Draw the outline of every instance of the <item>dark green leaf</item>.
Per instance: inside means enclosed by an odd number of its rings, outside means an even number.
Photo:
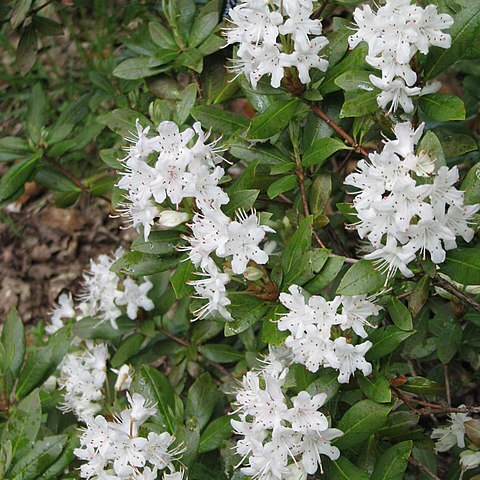
[[[24,160],[22,160],[14,165],[4,174],[0,180],[0,201],[8,199],[18,192],[29,179],[33,172],[41,156],[41,151]]]
[[[424,275],[417,283],[413,291],[410,295],[408,299],[408,307],[411,312],[413,317],[417,317],[416,316],[428,299],[429,294],[430,290],[430,278],[428,275]]]
[[[376,402],[381,403],[389,403],[391,400],[391,395],[390,386],[386,378],[378,373],[374,373],[367,377],[360,375],[357,378],[360,386],[364,394],[370,399]]]
[[[391,325],[384,327],[380,327],[369,335],[369,339],[373,344],[373,345],[366,355],[367,361],[375,360],[391,353],[406,339],[414,333],[415,331],[408,332],[401,330],[395,326]]]
[[[10,23],[13,29],[16,29],[25,20],[30,9],[32,4],[33,0],[16,0],[13,4],[13,10],[10,19]]]
[[[258,114],[253,118],[248,133],[249,139],[265,140],[274,136],[284,129],[297,112],[300,105],[299,99],[290,99],[288,100],[276,100],[263,112]]]
[[[30,393],[35,388],[41,386],[44,382],[51,374],[51,365],[53,352],[51,346],[47,346],[35,350],[30,354],[19,376],[15,392],[16,398],[21,398]]]
[[[36,30],[33,24],[29,24],[23,31],[17,48],[16,57],[16,64],[22,76],[28,73],[34,65],[37,57],[38,39]]]
[[[150,233],[148,240],[145,241],[143,236],[137,238],[131,246],[132,250],[148,254],[159,255],[170,255],[176,252],[178,245],[181,241],[180,232],[176,231],[166,230],[164,231],[155,231]]]
[[[0,162],[6,162],[10,161],[24,158],[32,153],[27,142],[23,139],[19,137],[8,136],[0,139]]]
[[[232,314],[234,321],[225,323],[225,336],[229,337],[230,336],[236,335],[246,330],[257,322],[263,319],[270,307],[270,305],[261,300],[251,296],[243,294],[243,292],[234,293],[228,294],[232,304],[228,306],[228,309]]]
[[[342,279],[336,293],[349,296],[365,294],[369,294],[378,291],[384,284],[386,279],[385,275],[376,270],[372,262],[365,260],[360,260],[360,261],[352,265]]]
[[[187,417],[192,417],[196,419],[200,430],[202,430],[207,424],[212,414],[215,405],[217,389],[209,373],[205,372],[197,379],[189,390],[187,397],[186,409],[185,413]]]
[[[480,285],[480,248],[458,248],[448,252],[444,263],[441,267],[441,271],[447,275],[453,280],[464,285]]]
[[[28,100],[26,124],[26,129],[28,134],[34,143],[40,142],[42,129],[45,127],[46,117],[46,99],[44,91],[40,83],[36,83],[33,87]]]
[[[194,265],[186,258],[183,259],[179,260],[179,264],[170,279],[173,288],[177,299],[183,298],[188,295],[193,291],[193,287],[188,283],[191,281],[196,279],[194,273],[196,269]]]
[[[441,385],[434,381],[423,377],[417,376],[413,376],[411,377],[407,377],[407,382],[397,388],[402,390],[420,395],[425,394],[439,393],[443,388]]]
[[[311,187],[308,198],[308,203],[310,208],[310,212],[315,216],[322,214],[327,206],[331,195],[332,187],[332,182],[331,177],[329,173],[322,173],[317,175]]]
[[[155,21],[151,21],[148,25],[150,35],[154,43],[163,49],[168,50],[173,50],[178,49],[178,45],[175,41],[173,36],[169,30],[159,22]]]
[[[113,70],[113,75],[119,78],[130,80],[142,79],[143,78],[155,75],[161,71],[161,69],[150,66],[150,57],[134,57],[123,61]]]
[[[17,451],[28,451],[35,440],[39,431],[41,422],[41,405],[38,390],[35,390],[18,404],[10,414],[2,433],[1,440],[2,446],[6,441],[11,441],[12,447],[12,454],[14,457]]]
[[[175,256],[152,255],[136,251],[132,251],[125,254],[112,265],[111,270],[116,273],[121,273],[133,276],[143,276],[150,275],[172,269],[178,265],[179,257]]]
[[[222,416],[212,421],[205,429],[200,438],[200,442],[198,450],[198,454],[209,452],[220,448],[223,442],[231,438],[232,434],[231,417],[227,416]]]
[[[428,53],[424,67],[424,78],[428,80],[433,79],[463,57],[472,47],[475,44],[478,33],[480,33],[480,3],[472,2],[470,6],[461,10],[454,18],[454,24],[448,33],[451,35],[452,40],[451,47],[447,49],[438,47],[432,47]]]
[[[385,424],[388,414],[391,409],[391,406],[380,405],[370,400],[362,400],[351,407],[344,415],[336,427],[344,432],[344,435],[333,442],[340,450],[358,447],[364,443],[368,439],[370,435],[374,433]]]
[[[346,456],[342,456],[337,460],[332,462],[328,472],[328,476],[329,480],[368,480],[369,478],[367,474],[359,468],[352,463]]]
[[[408,465],[408,459],[410,455],[413,444],[412,441],[406,441],[397,444],[389,448],[382,454],[377,463],[374,471],[371,477],[371,480],[404,480],[404,475]]]
[[[396,298],[392,296],[389,301],[388,306],[388,311],[391,318],[393,322],[399,329],[409,331],[413,329],[413,324],[412,317],[408,309],[401,301]]]
[[[377,96],[379,92],[376,88],[375,90],[371,91],[358,93],[354,92],[346,93],[346,99],[342,106],[340,113],[340,118],[361,117],[368,114],[375,113],[378,109]]]
[[[267,191],[267,195],[272,199],[283,193],[288,192],[294,189],[297,185],[297,179],[296,175],[287,175],[276,181],[272,183],[269,187]]]
[[[340,256],[330,256],[327,260],[324,266],[319,274],[318,274],[303,287],[311,294],[315,294],[324,288],[329,284],[336,278],[342,267],[344,263],[344,257]]]
[[[201,122],[205,129],[211,128],[225,135],[230,135],[236,131],[242,129],[246,129],[249,123],[245,117],[213,106],[205,106],[198,106],[192,109],[191,114],[194,119]]]
[[[315,140],[309,147],[303,156],[302,165],[306,167],[313,165],[322,165],[326,159],[339,150],[347,150],[352,148],[336,138],[320,138],[322,139]]]
[[[137,354],[141,346],[145,339],[144,335],[140,333],[134,333],[125,339],[119,347],[114,355],[111,360],[111,366],[115,368],[121,367],[124,364],[132,357]]]
[[[242,190],[237,190],[229,194],[230,198],[229,203],[222,208],[222,209],[226,215],[231,216],[239,209],[248,210],[252,208],[260,192],[256,189],[240,189]]]
[[[15,308],[12,308],[9,312],[4,323],[1,335],[1,340],[4,350],[4,366],[10,370],[15,378],[16,377],[23,363],[26,349],[24,325]]]
[[[217,25],[219,20],[219,13],[216,9],[212,11],[211,5],[215,2],[212,2],[204,7],[203,8],[196,17],[189,35],[189,47],[197,47],[211,34]]]
[[[176,113],[176,117],[177,123],[181,125],[187,120],[190,115],[190,111],[194,106],[196,101],[197,95],[197,89],[196,84],[192,83],[185,88],[182,93],[182,99],[179,103],[177,107]]]
[[[461,344],[463,332],[461,326],[455,322],[451,322],[444,327],[437,339],[437,352],[439,360],[446,365],[451,361],[457,352]]]
[[[430,94],[420,97],[419,105],[422,110],[429,119],[443,122],[453,120],[464,120],[466,115],[465,108],[462,100],[456,96],[451,94],[433,93],[435,94]]]
[[[465,204],[472,205],[480,202],[480,162],[478,162],[470,169],[461,186],[461,189],[465,191]]]
[[[223,344],[207,344],[199,348],[200,353],[208,359],[215,362],[220,363],[228,363],[237,362],[245,358],[245,354],[229,345]]]

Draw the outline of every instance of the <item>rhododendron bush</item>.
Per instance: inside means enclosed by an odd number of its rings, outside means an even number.
[[[5,165],[0,183],[0,200],[5,218],[15,210],[29,181],[41,186],[45,200],[65,209],[84,201],[101,202],[133,241],[91,259],[76,290],[61,292],[48,317],[26,326],[14,308],[3,322],[0,346],[0,477],[10,480],[49,479],[142,480],[301,480],[326,478],[331,480],[480,479],[480,245],[477,233],[480,208],[479,127],[480,95],[480,4],[475,0],[320,0],[173,1],[120,3],[106,22],[103,57],[84,65],[78,85],[61,99],[49,92],[51,81],[42,69],[43,49],[52,48],[46,37],[68,31],[85,58],[92,46],[84,23],[93,7],[77,4],[17,0],[4,7],[2,29],[11,40],[17,38],[16,67],[26,86],[22,125],[0,140],[0,159]],[[78,26],[71,19],[82,13]]]

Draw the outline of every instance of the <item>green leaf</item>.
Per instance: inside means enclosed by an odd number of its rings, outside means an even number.
[[[301,102],[297,99],[289,99],[287,100],[276,100],[270,104],[264,112],[258,114],[253,118],[248,132],[248,136],[250,139],[265,140],[274,136],[283,130],[298,111]]]
[[[369,478],[367,474],[362,470],[356,466],[345,456],[341,456],[338,460],[332,461],[331,465],[328,472],[328,480],[368,480]]]
[[[329,63],[329,68],[333,68],[344,56],[348,49],[348,38],[351,33],[347,27],[349,26],[347,19],[337,17],[333,17],[333,29],[334,31],[326,35],[329,41],[329,42],[324,51]]]
[[[342,279],[336,293],[343,295],[351,296],[355,295],[368,294],[378,291],[385,283],[386,277],[385,275],[376,270],[372,262],[365,260],[360,260],[360,261],[352,265]]]
[[[111,267],[112,272],[133,276],[145,276],[169,270],[176,267],[179,261],[179,257],[174,255],[169,256],[157,255],[152,255],[136,251],[132,251],[127,253],[117,260]]]
[[[39,348],[31,352],[19,376],[15,392],[16,398],[21,398],[30,393],[35,388],[41,386],[44,382],[52,373],[51,365],[53,352],[50,346]]]
[[[200,442],[198,450],[198,454],[206,453],[218,449],[222,446],[223,442],[231,438],[232,434],[231,417],[227,416],[222,416],[212,421],[205,429],[200,438]]]
[[[338,372],[330,368],[322,368],[317,374],[317,379],[310,384],[307,389],[308,393],[313,396],[320,393],[325,393],[327,397],[326,401],[332,399],[337,393],[340,389],[340,385],[338,381]]]
[[[330,173],[321,173],[316,176],[309,193],[308,200],[310,211],[315,217],[323,213],[329,202],[332,190],[332,181]]]
[[[26,75],[33,67],[37,58],[38,40],[37,32],[34,25],[30,24],[23,30],[17,47],[16,56],[16,65],[22,76]]]
[[[34,15],[32,18],[32,22],[39,34],[44,35],[54,36],[63,35],[64,31],[64,27],[59,23],[47,17],[38,15]]]
[[[296,277],[302,273],[302,266],[301,257],[311,248],[312,231],[311,227],[312,223],[312,215],[303,219],[294,233],[289,240],[285,248],[281,259],[281,263],[283,272],[283,287],[285,288],[294,283]]]
[[[381,403],[389,403],[391,400],[391,395],[390,386],[386,378],[378,373],[374,372],[373,374],[367,377],[360,375],[357,378],[359,384],[364,394],[370,399],[376,402]]]
[[[188,256],[183,259],[180,259],[177,267],[170,279],[170,281],[175,292],[176,298],[179,299],[183,298],[193,292],[193,286],[189,285],[189,282],[195,279],[194,273],[196,269],[192,262],[188,260]]]
[[[1,342],[4,348],[5,355],[4,360],[4,367],[10,369],[14,377],[16,377],[23,363],[26,349],[24,325],[15,308],[12,308],[9,312],[4,323],[1,335]]]
[[[26,129],[28,134],[34,143],[40,142],[42,129],[45,127],[46,117],[46,99],[44,91],[40,83],[36,83],[33,88],[30,95],[28,101],[26,123]]]
[[[125,108],[120,108],[108,113],[106,117],[106,123],[109,129],[118,134],[124,137],[135,131],[135,127],[136,119],[139,119],[140,124],[144,127],[150,126],[150,123],[146,117],[138,112]]]
[[[260,192],[256,189],[242,189],[229,193],[230,199],[228,204],[222,207],[222,209],[226,215],[231,216],[239,209],[250,210],[248,209],[252,208]]]
[[[160,424],[167,428],[170,433],[175,433],[176,420],[180,412],[177,412],[178,407],[177,396],[173,388],[167,378],[159,371],[147,365],[142,365],[141,369],[139,387],[140,385],[140,393],[146,398],[156,404],[157,412],[154,416]]]
[[[42,166],[42,168],[36,171],[34,178],[35,182],[52,190],[56,192],[69,193],[75,192],[80,193],[82,189],[62,173],[56,170],[52,167],[46,166]]]
[[[407,382],[397,388],[404,391],[420,395],[427,394],[438,393],[443,390],[442,386],[436,382],[427,378],[422,377],[418,376],[414,376],[410,377],[407,377]]]
[[[340,256],[330,256],[327,260],[324,266],[319,274],[318,274],[303,287],[307,291],[312,294],[316,294],[317,293],[331,283],[335,279],[342,268],[344,263],[344,257]]]
[[[150,35],[154,43],[163,49],[168,50],[178,50],[178,46],[175,41],[173,36],[169,30],[159,22],[153,21],[148,23],[148,27]]]
[[[447,364],[451,361],[460,348],[462,339],[463,332],[461,326],[454,321],[453,321],[445,325],[437,339],[436,345],[437,347],[437,354],[439,359],[442,363]]]
[[[53,125],[49,130],[48,135],[48,144],[53,145],[67,138],[70,134],[75,126],[79,124],[83,120],[84,120],[89,111],[88,103],[90,99],[90,94],[86,94],[73,101],[68,103],[67,107],[62,111]],[[129,128],[132,129],[133,125]]]
[[[373,473],[370,480],[404,480],[404,475],[408,465],[408,459],[410,455],[413,444],[413,441],[403,441],[391,447],[384,452],[379,459],[376,465]]]
[[[186,44],[196,15],[196,4],[195,0],[175,0],[175,7],[177,14],[176,20],[178,24],[178,28]]]
[[[115,353],[111,360],[111,366],[115,368],[121,367],[124,364],[132,357],[137,354],[141,346],[145,339],[145,336],[142,334],[137,332],[129,336],[124,340]]]
[[[191,114],[195,120],[200,121],[205,129],[212,129],[226,135],[230,135],[238,130],[243,130],[247,128],[249,123],[245,117],[216,107],[203,105],[204,106],[198,106],[192,109]]]
[[[114,329],[109,322],[103,321],[98,318],[88,317],[75,322],[72,328],[72,333],[77,336],[84,339],[98,339],[111,340],[122,336],[127,332],[131,331],[135,326],[135,322],[125,318],[120,318],[116,320],[118,328]]]
[[[401,301],[396,298],[392,296],[389,301],[388,306],[388,312],[393,322],[398,328],[402,330],[409,331],[413,329],[413,324],[412,317],[408,309]]]
[[[457,96],[450,94],[435,93],[426,95],[420,97],[419,105],[421,109],[430,120],[439,121],[443,122],[453,120],[464,120],[466,115],[465,107],[463,101]]]
[[[224,333],[226,337],[237,335],[246,330],[253,325],[264,318],[270,307],[270,305],[261,300],[251,296],[243,294],[243,292],[234,292],[228,294],[232,304],[228,306],[228,309],[232,314],[234,321],[228,322],[225,325]]]
[[[335,79],[344,73],[349,71],[362,69],[365,65],[365,58],[367,54],[367,49],[365,45],[361,44],[355,48],[340,62],[332,68],[328,70],[320,87],[320,94],[325,95],[340,90],[339,86],[335,84]]]
[[[70,466],[75,459],[74,450],[77,446],[75,437],[71,437],[68,442],[62,453],[53,464],[42,473],[36,480],[54,480],[58,479],[61,474]]]
[[[201,431],[206,426],[212,414],[215,405],[217,389],[209,373],[205,372],[196,380],[188,392],[185,412],[187,417],[193,417],[198,421],[198,425]]]
[[[430,290],[430,278],[428,275],[424,275],[416,284],[414,289],[410,295],[408,299],[408,307],[411,312],[413,317],[416,317],[419,312],[428,299]]]
[[[455,281],[464,285],[480,285],[480,248],[459,248],[447,252],[445,263],[441,266],[441,271]]]
[[[35,440],[39,431],[41,422],[41,405],[38,390],[35,390],[27,397],[20,402],[11,412],[3,430],[0,442],[3,446],[7,441],[11,441],[12,447],[12,454],[14,458],[17,451],[28,451]]]
[[[391,353],[406,339],[414,333],[415,331],[406,332],[393,325],[388,325],[390,326],[380,327],[369,335],[369,339],[373,344],[373,345],[366,355],[367,361],[375,360]]]
[[[33,172],[41,156],[41,152],[39,152],[34,154],[30,157],[20,161],[14,165],[4,174],[0,180],[0,201],[8,199],[17,193],[29,179]]]
[[[179,103],[177,107],[176,114],[176,120],[179,125],[184,124],[190,115],[190,110],[194,107],[197,97],[197,89],[196,84],[192,83],[185,88],[182,93],[182,99]]]
[[[334,80],[335,84],[345,91],[349,92],[362,90],[365,91],[370,91],[374,88],[372,84],[369,79],[371,72],[363,70],[354,70],[352,71],[348,71],[340,75]]]
[[[409,411],[396,411],[388,415],[387,422],[377,432],[381,437],[394,439],[408,432],[409,430],[417,425],[419,421],[419,416]]]
[[[198,73],[202,73],[203,69],[203,56],[199,49],[195,48],[190,49],[185,51],[177,58],[177,63],[181,65],[191,69]]]
[[[380,405],[370,400],[362,400],[351,407],[344,415],[336,427],[342,431],[344,435],[333,442],[340,450],[353,448],[361,446],[369,437],[385,424],[388,414],[391,409],[391,406]]]
[[[475,139],[471,136],[467,134],[451,134],[449,133],[445,134],[438,133],[444,153],[447,158],[451,158],[455,157],[460,156],[466,153],[477,150],[478,145]]]
[[[148,240],[145,240],[143,236],[138,237],[131,246],[132,250],[144,253],[156,255],[170,255],[176,252],[178,245],[181,241],[180,232],[169,230],[163,231],[155,231],[150,233]]]
[[[463,57],[471,48],[476,41],[476,37],[480,32],[480,5],[476,2],[472,2],[470,6],[461,10],[454,18],[454,23],[449,32],[452,38],[451,47],[447,49],[436,47],[432,47],[427,55],[423,71],[423,75],[426,80],[433,79]]]
[[[321,138],[313,142],[303,155],[302,164],[305,168],[312,165],[322,165],[326,159],[339,150],[351,150],[351,147],[347,146],[343,142],[336,138]]]
[[[442,145],[439,139],[436,134],[429,130],[423,137],[418,146],[418,151],[423,153],[427,153],[430,158],[434,161],[435,165],[435,169],[437,170],[441,167],[446,165],[445,155],[443,149]]]
[[[297,179],[296,175],[287,175],[276,181],[271,184],[268,188],[267,193],[268,197],[272,199],[283,193],[288,192],[294,189],[297,185]]]
[[[14,465],[9,474],[9,480],[37,480],[40,474],[44,472],[47,468],[53,464],[61,454],[67,440],[66,436],[60,435],[55,436],[51,436],[35,442],[30,452],[23,457]]]
[[[368,114],[375,113],[378,109],[377,96],[379,92],[376,88],[375,90],[360,93],[352,92],[346,93],[346,99],[342,106],[340,113],[340,118],[361,117]]]
[[[200,353],[208,359],[215,362],[220,363],[228,363],[237,362],[244,359],[245,357],[244,353],[243,353],[229,345],[223,344],[208,344],[200,347],[199,349]]]
[[[214,30],[218,23],[219,19],[219,13],[217,9],[212,11],[212,6],[216,3],[217,6],[219,4],[215,0],[202,8],[202,9],[196,17],[189,35],[189,47],[197,47],[207,39]]]
[[[13,10],[10,19],[10,23],[13,29],[15,29],[24,22],[31,7],[33,0],[16,0],[13,5]]]
[[[113,75],[121,79],[134,80],[141,79],[155,75],[163,70],[162,69],[150,66],[151,57],[144,56],[146,57],[136,57],[127,59],[120,63],[113,71]],[[172,59],[178,54],[174,51]],[[161,63],[167,63],[166,61]]]
[[[462,183],[461,189],[465,191],[465,204],[470,205],[480,203],[480,161],[471,168]]]
[[[25,158],[27,156],[32,153],[27,142],[23,139],[19,137],[8,136],[0,139],[0,162],[8,162],[14,160]]]
[[[278,346],[283,345],[286,339],[289,335],[289,332],[284,331],[280,331],[275,320],[275,315],[274,313],[273,319],[269,318],[265,319],[263,322],[261,334],[261,341],[273,346]],[[275,313],[276,313],[278,307],[275,307]]]

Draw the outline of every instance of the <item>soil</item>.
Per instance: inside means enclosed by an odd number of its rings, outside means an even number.
[[[46,319],[61,291],[70,291],[75,295],[80,290],[82,274],[88,268],[90,260],[103,253],[112,252],[121,245],[128,247],[133,231],[120,229],[120,220],[111,218],[110,206],[106,201],[89,196],[82,197],[75,206],[65,209],[56,208],[50,195],[38,191],[36,184],[29,184],[25,195],[7,208],[7,212],[0,221],[0,323],[12,307],[17,307],[20,315],[25,323],[35,322],[41,319]]]

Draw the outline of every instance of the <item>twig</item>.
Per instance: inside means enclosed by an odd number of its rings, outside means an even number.
[[[428,467],[414,459],[413,457],[409,457],[408,460],[409,463],[425,473],[427,475],[434,480],[441,480],[438,476],[433,473]]]
[[[199,99],[204,99],[204,96],[202,87],[200,81],[196,72],[192,70],[191,72],[192,74],[193,79],[197,89]]]
[[[480,413],[480,406],[468,406],[466,407],[449,407],[431,408],[427,408],[417,409],[416,412],[419,415],[433,415],[455,413],[473,413],[477,414]]]
[[[451,407],[451,395],[449,378],[448,369],[448,364],[445,364],[444,367],[444,372],[445,386],[447,401],[448,406]]]
[[[305,182],[305,177],[300,155],[295,145],[293,146],[294,154],[297,168],[296,173],[301,194],[302,203],[305,215],[307,218],[310,214],[307,198],[306,195],[304,180]],[[312,229],[313,235],[316,241],[321,248],[326,248],[315,229],[315,228],[312,224]]]
[[[441,277],[437,275],[433,279],[433,283],[439,286],[459,299],[463,302],[467,304],[471,307],[478,312],[480,312],[480,304],[471,297],[465,294],[460,291],[452,284],[446,280]]]
[[[347,141],[354,149],[356,151],[361,154],[365,157],[368,157],[368,153],[355,141],[355,139],[348,134],[326,114],[314,103],[302,97],[300,97],[303,102],[307,104],[314,113],[327,123],[330,127]]]
[[[348,264],[354,264],[359,262],[359,260],[357,259],[346,257],[344,257],[344,262]],[[330,257],[335,257],[338,255],[330,255]]]

